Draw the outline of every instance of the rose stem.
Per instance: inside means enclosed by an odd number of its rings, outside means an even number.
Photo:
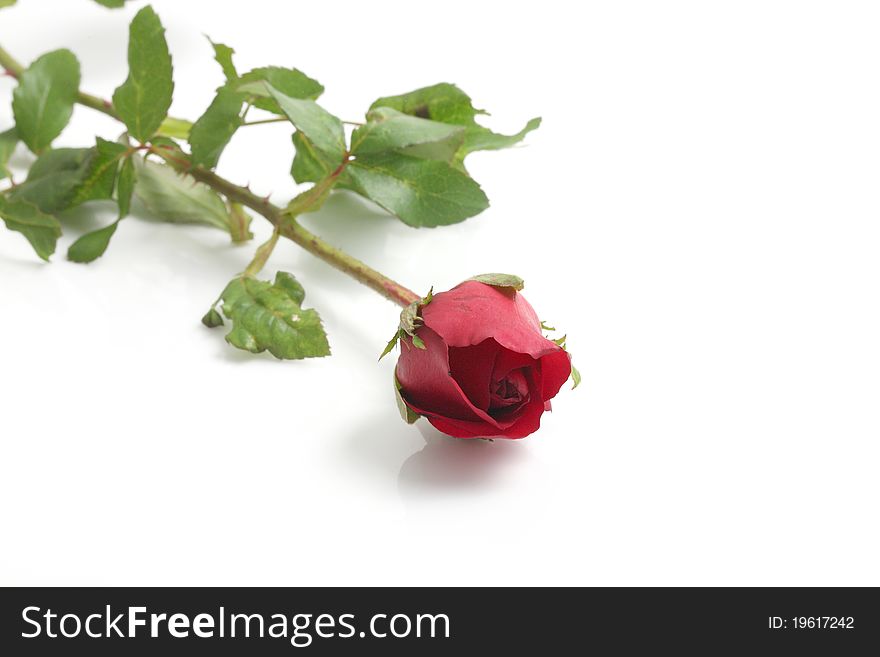
[[[207,185],[233,202],[237,202],[252,209],[268,220],[279,234],[297,244],[307,251],[392,301],[404,307],[419,299],[419,295],[338,248],[331,245],[308,230],[282,209],[244,187],[239,186],[202,167],[192,167],[190,163],[179,158],[171,150],[154,147],[149,149],[176,169]],[[120,118],[109,101],[90,94],[78,92],[77,102],[119,120]],[[10,76],[18,79],[24,71],[24,67],[0,46],[0,64]],[[308,211],[312,205],[322,202],[321,193],[306,196],[299,207],[299,214]],[[328,184],[340,174],[347,161],[326,179],[316,185]]]

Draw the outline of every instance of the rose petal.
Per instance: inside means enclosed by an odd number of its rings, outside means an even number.
[[[449,369],[453,377],[470,400],[477,408],[488,410],[490,403],[490,386],[496,359],[500,347],[494,340],[488,339],[477,345],[465,347],[452,347],[448,348]]]
[[[517,353],[504,348],[498,353],[494,366],[492,376],[493,380],[499,380],[505,377],[514,370],[526,367],[534,367],[539,361],[524,353]]]
[[[491,385],[490,404],[494,416],[499,417],[493,411],[521,405],[529,400],[532,392],[523,368],[510,371],[502,380],[494,380]]]
[[[418,332],[427,349],[419,349],[408,339],[401,340],[401,353],[396,370],[403,397],[417,407],[430,408],[434,412],[450,417],[472,420],[481,419],[475,415],[473,406],[462,393],[460,388],[449,375],[449,365],[446,345],[438,335],[426,327],[422,327]]]
[[[499,422],[473,404],[456,381],[449,374],[448,350],[441,338],[429,328],[423,326],[418,331],[418,335],[425,344],[425,349],[416,348],[408,338],[401,340],[401,353],[396,370],[397,378],[401,386],[401,395],[406,403],[417,413],[428,417],[437,416],[479,423],[487,423],[487,430],[502,430],[514,421]]]
[[[543,380],[542,389],[542,396],[545,401],[554,397],[559,391],[562,386],[568,379],[571,373],[571,359],[569,354],[560,348],[558,351],[546,355],[540,359],[540,366]]]
[[[501,346],[518,353],[525,353],[538,358],[559,348],[541,334],[540,323],[533,309],[521,294],[474,281],[467,281],[448,291],[436,294],[430,303],[421,310],[424,323],[442,337],[446,344],[452,347],[463,347],[479,344],[489,338],[495,339]]]
[[[503,429],[491,427],[487,424],[454,419],[428,416],[428,421],[439,430],[448,435],[459,438],[497,437],[515,439],[522,438],[536,431],[540,426],[540,419],[544,411],[544,402],[534,400],[523,408],[522,412],[513,424]]]

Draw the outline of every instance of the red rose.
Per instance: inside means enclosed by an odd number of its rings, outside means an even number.
[[[539,429],[541,414],[550,408],[550,401],[571,374],[570,358],[564,349],[543,336],[541,324],[531,306],[515,287],[491,285],[471,279],[446,292],[436,294],[421,308],[421,322],[416,324],[416,345],[411,336],[403,335],[396,375],[401,396],[407,407],[446,434],[460,438],[491,437],[522,438]]]

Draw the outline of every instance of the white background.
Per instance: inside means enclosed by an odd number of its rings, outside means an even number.
[[[518,273],[539,316],[564,330],[585,382],[576,392],[564,387],[538,433],[520,442],[457,441],[440,436],[423,421],[410,428],[399,420],[389,384],[394,359],[375,360],[397,323],[397,308],[291,245],[280,246],[268,267],[296,273],[325,322],[335,356],[293,364],[237,352],[198,321],[225,283],[247,263],[253,246],[232,247],[221,232],[133,218],[123,223],[105,257],[89,267],[68,263],[63,252],[75,236],[112,220],[112,204],[74,210],[53,263],[41,264],[21,235],[0,230],[0,580],[3,584],[280,585],[381,584],[880,585],[878,510],[880,355],[878,184],[880,177],[880,9],[872,2],[600,2],[486,3],[198,1],[154,0],[173,51],[177,86],[173,114],[196,118],[222,80],[203,32],[236,48],[239,70],[267,64],[297,66],[326,85],[325,108],[356,121],[375,98],[442,81],[456,82],[492,113],[491,127],[513,132],[535,114],[545,121],[521,149],[472,155],[468,165],[493,202],[485,214],[454,227],[417,231],[344,194],[306,221],[313,230],[422,293],[488,270]],[[106,96],[126,77],[127,22],[143,2],[113,13],[85,0],[22,0],[0,14],[0,43],[25,62],[50,49],[69,46],[82,60],[84,89]],[[292,196],[290,128],[279,125],[242,130],[221,158],[220,173],[284,203]],[[113,121],[80,106],[57,145],[83,145],[121,132]],[[11,79],[0,80],[0,129],[10,126]],[[12,161],[21,173],[31,158],[21,149]],[[269,233],[256,217],[258,240]]]

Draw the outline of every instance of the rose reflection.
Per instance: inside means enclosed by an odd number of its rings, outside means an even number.
[[[465,440],[448,437],[421,420],[418,424],[425,441],[425,446],[406,460],[400,469],[398,484],[402,494],[427,494],[441,492],[471,491],[477,489],[493,487],[508,469],[527,456],[526,446],[518,441],[500,440]]]

